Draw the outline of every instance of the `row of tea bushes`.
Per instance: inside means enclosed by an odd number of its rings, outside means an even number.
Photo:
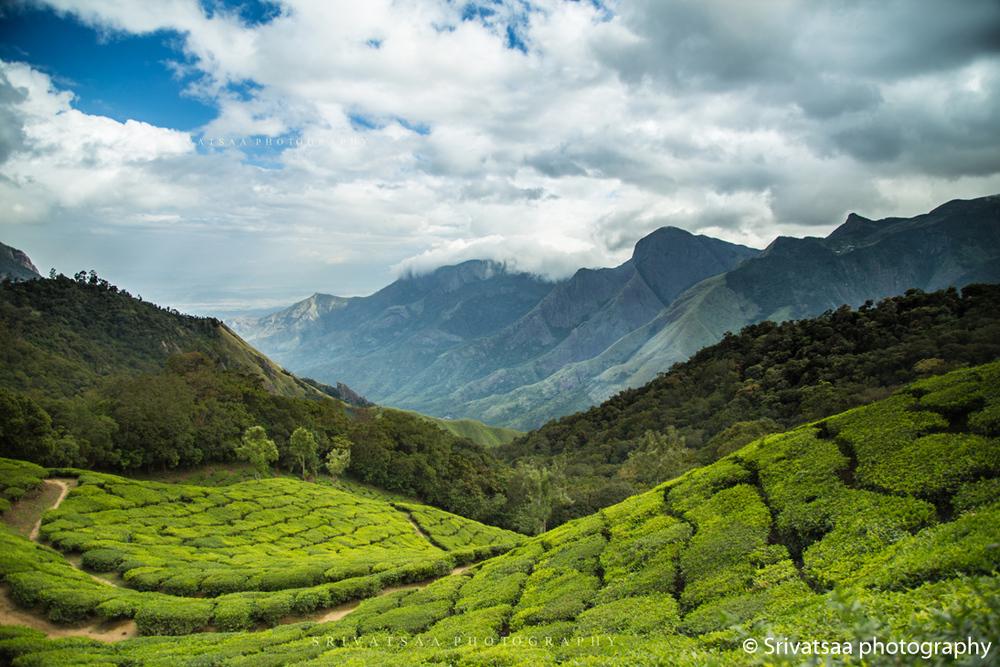
[[[873,405],[870,413],[849,412],[836,418],[758,440],[724,459],[595,514],[560,526],[462,574],[441,580],[417,592],[400,592],[363,603],[354,613],[335,623],[294,625],[272,631],[181,637],[173,643],[155,638],[104,645],[76,640],[50,641],[22,632],[0,642],[0,653],[21,667],[89,662],[116,665],[432,665],[669,664],[674,665],[761,664],[765,657],[742,650],[745,638],[785,637],[853,641],[872,635],[907,641],[959,641],[971,636],[988,641],[1000,635],[1000,500],[996,495],[998,470],[987,466],[944,487],[933,499],[884,489],[857,474],[862,458],[848,438],[847,420],[867,418],[871,431],[885,436],[865,448],[864,459],[874,468],[927,435],[968,435],[973,416],[990,407],[987,388],[1000,364],[979,369],[965,389],[986,395],[966,412],[939,411],[923,404],[919,389],[902,392],[918,400],[903,409],[932,412],[947,420],[911,430],[892,413],[899,398]],[[988,462],[1000,446],[993,433],[975,433],[984,439],[976,455]]]
[[[270,479],[211,488],[130,480],[111,475],[83,472],[78,485],[58,510],[47,513],[41,531],[43,537],[62,551],[81,552],[84,567],[94,572],[118,572],[130,588],[179,596],[215,596],[244,591],[275,591],[306,587],[403,568],[409,564],[441,560],[447,551],[460,564],[500,553],[519,543],[521,536],[430,508],[410,504],[405,511],[376,498],[365,498],[331,488],[290,479]],[[416,532],[410,522],[408,512],[436,518],[428,527],[431,542]]]
[[[42,483],[42,479],[48,475],[45,468],[29,462],[0,458],[0,513],[7,511],[13,502],[17,501],[28,492],[36,488]]]

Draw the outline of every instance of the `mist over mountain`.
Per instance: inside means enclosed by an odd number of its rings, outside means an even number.
[[[523,429],[591,406],[626,388],[640,386],[728,332],[765,319],[780,321],[811,316],[846,304],[854,306],[913,288],[930,290],[1000,279],[1000,196],[953,201],[913,218],[870,220],[854,213],[826,238],[777,237],[763,252],[665,226],[637,242],[631,259],[616,268],[581,269],[569,279],[551,284],[488,261],[469,261],[424,275],[404,277],[371,296],[348,298],[319,294],[261,319],[244,318],[231,324],[249,341],[297,373],[329,382],[345,382],[374,401],[445,417],[468,417]]]
[[[369,297],[344,298],[319,293],[282,311],[256,320],[244,318],[231,323],[248,341],[305,375],[329,382],[342,381],[377,402],[416,409],[419,404],[439,416],[460,417],[472,414],[465,406],[542,380],[571,363],[593,358],[623,336],[650,321],[682,291],[705,278],[732,268],[758,251],[674,228],[662,228],[639,241],[631,260],[611,269],[582,269],[565,281],[550,283],[525,273],[516,273],[495,262],[474,260],[442,268],[425,275],[404,277]]]

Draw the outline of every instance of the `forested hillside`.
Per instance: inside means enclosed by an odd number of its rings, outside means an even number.
[[[853,310],[845,307],[812,319],[752,325],[703,350],[641,388],[624,391],[600,406],[550,423],[497,451],[510,462],[528,459],[548,465],[559,464],[566,477],[566,495],[553,508],[552,523],[592,512],[692,467],[726,455],[754,438],[884,397],[890,390],[914,379],[964,365],[976,364],[1000,358],[1000,285],[977,285],[927,294],[916,290]]]
[[[1000,489],[1000,362],[918,381],[884,400],[757,440],[715,462],[599,512],[540,535],[508,553],[415,591],[406,590],[370,599],[334,623],[300,623],[260,632],[127,640],[110,644],[79,638],[51,640],[36,631],[10,627],[0,633],[0,654],[22,666],[74,664],[143,665],[357,665],[638,664],[705,665],[762,664],[765,637],[796,641],[858,642],[876,636],[886,642],[996,641],[999,636]],[[41,550],[21,550],[13,539],[4,562],[6,578],[30,592],[32,559],[52,557]],[[60,594],[40,592],[20,598],[28,605],[43,601],[60,609]],[[69,521],[53,520],[48,529],[70,539],[78,532]],[[105,616],[121,616],[123,607],[101,605]],[[207,623],[212,615],[206,602],[196,622]]]
[[[217,320],[187,316],[137,299],[94,275],[80,274],[73,279],[61,277],[0,285],[0,455],[51,465],[68,465],[109,470],[158,470],[234,460],[241,438],[249,427],[261,426],[277,446],[279,467],[317,469],[333,446],[351,446],[349,473],[361,480],[474,518],[495,523],[518,515],[520,500],[508,503],[509,468],[479,446],[442,429],[426,419],[394,411],[348,406],[288,373],[244,343]],[[300,427],[313,434],[317,447],[303,459],[291,446],[291,434]]]

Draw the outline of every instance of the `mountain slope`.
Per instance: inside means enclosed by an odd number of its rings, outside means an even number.
[[[187,316],[137,299],[98,278],[74,280],[60,275],[56,278],[5,285],[0,291],[0,385],[19,390],[37,390],[53,395],[72,395],[95,384],[100,378],[123,372],[134,373],[160,369],[172,355],[182,352],[201,352],[227,369],[248,373],[260,379],[266,389],[282,396],[315,398],[322,395],[318,390],[302,382],[248,345],[218,320]]]
[[[233,324],[252,342],[298,372],[324,379],[335,376],[381,403],[441,416],[490,417],[491,424],[507,421],[475,406],[500,395],[543,380],[570,364],[594,358],[619,339],[652,320],[679,293],[703,279],[727,271],[758,251],[668,227],[655,231],[637,244],[631,260],[613,269],[582,269],[566,281],[551,285],[492,269],[471,299],[460,290],[434,291],[434,308],[423,306],[429,300],[419,283],[437,283],[444,276],[486,270],[495,265],[479,262],[444,268],[418,279],[403,279],[368,298],[345,300],[317,295],[282,312],[251,322],[242,320]],[[475,327],[467,321],[461,336],[445,336],[438,322],[423,312],[415,316],[414,299],[435,318],[441,311],[475,319]],[[504,295],[510,287],[531,292],[522,302],[531,306],[518,313],[496,294]],[[566,408],[544,410],[539,416],[522,424],[538,423]],[[490,285],[487,300],[481,301],[486,284]]]
[[[552,530],[459,576],[447,577],[416,591],[368,601],[338,622],[296,625],[264,632],[133,640],[112,644],[74,640],[71,646],[77,661],[137,664],[155,658],[158,664],[469,664],[758,664],[777,660],[764,654],[765,640],[856,642],[878,636],[883,642],[995,640],[1000,609],[1000,502],[996,499],[1000,474],[1000,362],[921,381],[882,401],[753,442],[725,458],[602,511]],[[46,664],[71,645],[28,632],[7,630],[15,639],[0,643],[0,650],[29,664]]]
[[[506,466],[480,446],[453,434],[422,417],[370,407],[350,406],[327,395],[327,389],[297,379],[252,348],[216,319],[190,317],[140,300],[96,277],[81,275],[74,279],[64,277],[0,284],[0,455],[43,463],[115,470],[158,470],[234,460],[245,430],[260,425],[277,446],[279,465],[287,470],[317,469],[332,447],[350,444],[349,474],[377,486],[479,519],[498,522],[505,503]],[[315,434],[315,451],[300,456],[291,445],[291,435],[300,427]]]
[[[34,279],[40,277],[38,270],[27,255],[22,251],[4,244],[0,243],[0,281],[7,280],[17,281]]]
[[[404,277],[369,297],[344,298],[318,294],[285,310],[250,323],[244,319],[231,322],[248,341],[298,373],[326,382],[344,382],[377,403],[426,368],[441,354],[468,341],[502,328],[532,308],[553,286],[531,275],[510,272],[501,264],[485,261],[471,261],[455,266],[444,267],[426,275]]]
[[[908,219],[893,218],[859,225],[859,216],[853,216],[827,239],[780,237],[763,252],[722,275],[710,277],[682,293],[647,324],[626,335],[593,359],[569,364],[542,380],[471,405],[468,410],[487,421],[523,428],[537,425],[547,416],[564,414],[596,404],[624,389],[640,386],[696,351],[749,324],[769,319],[778,321],[813,316],[845,304],[853,306],[916,288],[928,291],[1000,279],[1000,195],[973,200],[950,202],[927,214]]]

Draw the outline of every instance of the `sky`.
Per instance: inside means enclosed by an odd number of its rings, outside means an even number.
[[[318,291],[346,296],[369,294],[401,275],[478,257],[505,261],[513,268],[560,280],[580,267],[613,266],[628,258],[636,239],[667,224],[760,248],[779,235],[826,235],[853,211],[871,218],[919,214],[951,199],[1000,194],[1000,1],[894,0],[873,1],[567,0],[293,0],[242,2],[205,0],[7,0],[0,4],[0,241],[25,250],[42,271],[91,269],[142,297],[192,313],[213,314],[280,307]]]

